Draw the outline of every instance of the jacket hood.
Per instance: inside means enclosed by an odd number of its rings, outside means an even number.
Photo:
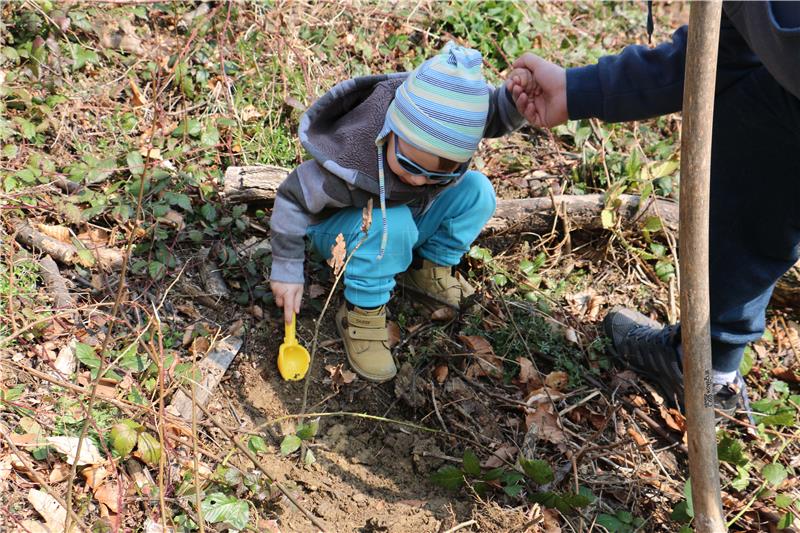
[[[394,97],[395,91],[408,74],[404,72],[365,76],[347,80],[338,84],[317,100],[301,117],[298,133],[302,145],[321,166],[341,179],[375,195],[379,194],[378,163],[376,140],[383,132],[387,109]],[[387,170],[386,175],[386,197],[392,197],[391,192],[409,188]]]

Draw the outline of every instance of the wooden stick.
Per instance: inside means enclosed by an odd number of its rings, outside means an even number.
[[[716,69],[722,2],[716,1],[691,3],[685,73],[681,151],[681,191],[679,236],[683,255],[680,262],[683,364],[689,459],[695,530],[702,533],[727,532],[721,502],[712,385],[709,286],[709,222],[710,166]]]

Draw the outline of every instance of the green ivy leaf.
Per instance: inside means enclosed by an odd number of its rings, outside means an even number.
[[[762,475],[766,481],[774,487],[776,487],[782,483],[786,479],[787,475],[785,467],[779,463],[773,463],[765,466],[762,470]]]
[[[251,436],[248,442],[248,448],[255,453],[267,452],[268,448],[263,438],[259,436],[255,435]]]
[[[144,371],[149,365],[149,360],[145,357],[139,354],[137,351],[136,345],[130,345],[121,355],[118,365],[122,368],[136,373]]]
[[[159,463],[161,455],[161,446],[158,439],[148,433],[143,432],[138,435],[137,452],[134,454],[149,466],[155,466]]]
[[[601,513],[596,518],[596,524],[597,524],[603,527],[610,533],[617,533],[630,530],[630,529],[617,518],[613,516],[607,514]]]
[[[166,272],[166,268],[164,264],[158,261],[153,260],[148,263],[148,272],[151,278],[155,280],[161,279]]]
[[[97,53],[92,50],[87,49],[76,43],[71,45],[71,50],[73,61],[73,72],[83,68],[88,64],[99,64],[99,58]]]
[[[204,519],[210,523],[225,523],[231,528],[239,530],[243,530],[247,527],[249,520],[249,508],[248,503],[233,496],[228,496],[218,491],[207,496],[201,503],[201,507]]]
[[[200,210],[201,214],[204,218],[210,222],[214,222],[217,218],[217,214],[216,209],[212,203],[206,203],[202,205]]]
[[[299,449],[301,445],[302,441],[298,436],[294,435],[287,435],[283,440],[281,444],[280,450],[282,455],[288,455]]]
[[[744,444],[737,439],[733,438],[726,434],[723,434],[718,444],[718,457],[720,461],[724,461],[739,466],[745,466],[748,462],[748,458],[744,452]]]
[[[736,467],[737,473],[736,477],[731,481],[731,486],[735,489],[740,492],[745,490],[749,486],[750,482],[750,476],[747,470],[742,467],[737,465]]]
[[[132,176],[139,176],[143,173],[144,169],[144,161],[141,154],[137,151],[132,151],[127,154],[126,161],[129,170]]]
[[[481,469],[479,461],[475,453],[470,449],[465,449],[463,456],[463,464],[464,472],[473,476],[477,476],[480,475]]]
[[[431,481],[436,484],[450,490],[456,490],[464,484],[464,476],[462,471],[458,468],[452,465],[448,465],[441,468],[430,476]]]
[[[753,366],[754,360],[753,351],[750,345],[746,346],[744,351],[744,355],[740,364],[739,370],[742,376],[747,376],[751,370]]]
[[[544,485],[553,481],[554,479],[554,474],[551,467],[546,461],[540,460],[529,460],[522,458],[520,460],[520,464],[528,477],[533,481],[539,485]]]
[[[307,423],[298,425],[296,432],[297,437],[298,437],[302,440],[309,440],[314,438],[318,432],[319,426],[319,420],[317,419]]]
[[[778,508],[782,508],[782,509],[790,507],[794,501],[793,498],[786,494],[777,494],[775,497],[775,504]]]
[[[782,515],[778,522],[777,528],[782,530],[790,528],[793,523],[794,519],[793,513],[789,512]]]
[[[112,426],[110,433],[110,438],[113,450],[122,458],[127,457],[132,451],[137,441],[138,432],[142,426],[132,420],[126,419]]]
[[[91,370],[99,369],[100,363],[100,359],[97,355],[93,347],[82,343],[77,343],[76,345],[75,352],[76,358],[83,364]]]

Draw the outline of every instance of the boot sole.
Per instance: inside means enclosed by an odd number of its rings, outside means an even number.
[[[337,315],[336,322],[337,330],[342,340],[348,363],[357,374],[367,380],[376,383],[384,383],[394,379],[397,373],[397,369],[391,376],[378,376],[370,374],[364,371],[353,361],[347,348],[345,337],[345,333],[342,327],[340,318]]]

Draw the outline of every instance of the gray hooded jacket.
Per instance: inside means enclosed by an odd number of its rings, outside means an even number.
[[[354,78],[338,84],[313,104],[301,118],[298,134],[302,144],[313,158],[300,164],[279,187],[270,222],[273,259],[270,280],[291,283],[303,283],[304,239],[308,227],[323,220],[341,208],[349,207],[364,208],[371,197],[377,207],[379,191],[376,139],[383,129],[386,113],[397,88],[409,73],[394,73]],[[386,165],[385,170],[385,198],[389,205],[407,204],[417,213],[424,212],[436,196],[456,182],[443,186],[410,186],[399,180]],[[484,137],[499,137],[512,131],[524,124],[524,119],[517,111],[506,88],[490,88],[490,104]]]

